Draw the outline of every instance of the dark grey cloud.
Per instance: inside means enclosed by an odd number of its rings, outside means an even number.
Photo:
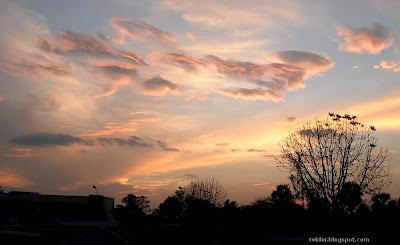
[[[180,150],[176,148],[169,147],[165,141],[160,140],[156,140],[157,143],[161,149],[165,151],[169,151],[180,152]]]
[[[288,122],[293,122],[297,119],[294,117],[289,117],[285,120]]]
[[[176,94],[180,94],[181,92],[181,87],[178,85],[162,78],[163,77],[157,76],[150,79],[145,80],[141,85],[141,93],[145,95],[161,96],[164,95],[169,92],[175,95]]]
[[[28,146],[47,147],[58,146],[56,145],[63,146],[67,146],[71,145],[75,143],[87,145],[92,145],[92,142],[85,140],[81,138],[70,135],[63,134],[43,133],[35,133],[33,134],[28,134],[21,136],[15,137],[9,140],[9,142],[14,144]]]
[[[136,136],[131,136],[127,139],[121,138],[97,138],[97,140],[100,144],[104,146],[107,145],[117,144],[121,146],[126,145],[126,146],[135,147],[152,147],[153,145],[152,143],[146,142],[142,139]]]

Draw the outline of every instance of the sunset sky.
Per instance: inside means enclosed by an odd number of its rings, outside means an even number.
[[[277,169],[275,157],[279,156],[279,142],[306,122],[327,117],[329,112],[357,115],[361,122],[375,126],[378,145],[390,149],[392,183],[387,190],[396,199],[400,193],[400,1],[241,1],[116,0],[106,1],[5,0],[0,2],[0,185],[7,191],[15,190],[34,191],[44,194],[79,195],[96,194],[91,186],[96,185],[100,194],[116,198],[116,202],[129,193],[149,196],[153,208],[176,189],[198,178],[214,177],[222,183],[231,199],[245,205],[258,197],[269,195],[277,184],[288,183],[287,173]]]

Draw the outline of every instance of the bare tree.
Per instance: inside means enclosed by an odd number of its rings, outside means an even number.
[[[377,139],[372,135],[376,130],[374,126],[367,126],[357,121],[355,116],[346,115],[342,116],[334,113],[329,113],[330,117],[324,120],[320,120],[316,119],[314,123],[307,123],[300,129],[294,133],[290,133],[288,137],[282,141],[280,145],[281,151],[281,156],[279,160],[279,166],[288,170],[290,174],[289,179],[298,198],[305,198],[309,201],[318,200],[322,201],[328,205],[332,210],[338,206],[339,196],[346,182],[350,182],[358,185],[362,193],[374,195],[387,185],[389,177],[389,164],[387,160],[388,153],[387,149],[377,149]]]
[[[181,195],[186,199],[197,199],[205,201],[216,206],[222,206],[226,198],[227,194],[223,187],[219,182],[219,181],[214,178],[207,178],[205,179],[198,179],[192,182],[185,187],[181,189]]]

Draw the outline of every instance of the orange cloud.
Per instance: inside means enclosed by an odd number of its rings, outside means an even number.
[[[103,88],[105,92],[93,95],[92,97],[97,99],[103,97],[107,97],[113,95],[117,91],[119,87],[123,86],[131,82],[131,80],[137,77],[137,70],[135,66],[115,63],[105,63],[101,64],[93,65],[93,69],[92,73],[96,74],[100,73],[106,76],[107,80],[106,79],[107,84],[104,85]],[[109,84],[109,80],[113,81]]]
[[[338,50],[357,53],[379,54],[382,50],[389,47],[393,44],[394,40],[394,35],[393,31],[379,24],[374,24],[370,27],[360,28],[354,28],[346,26],[337,26],[337,35],[342,38],[343,38],[343,42],[339,43]]]
[[[104,127],[103,129],[97,130],[89,130],[78,136],[87,136],[91,137],[96,136],[100,136],[111,135],[115,133],[131,132],[137,130],[134,128],[137,124],[133,121],[127,121],[129,122],[117,123],[107,123]]]
[[[326,71],[330,69],[334,66],[334,63],[330,60],[328,56],[322,54],[310,52],[297,51],[293,50],[287,51],[280,51],[275,54],[275,59],[280,63],[288,64],[294,66],[303,68],[307,73],[311,74],[315,74]]]
[[[400,72],[400,60],[396,61],[389,61],[381,60],[380,65],[383,69],[392,70],[390,71],[396,72]]]
[[[57,55],[86,55],[98,57],[103,58],[110,58],[116,60],[125,61],[137,64],[143,65],[147,65],[140,56],[130,53],[126,51],[115,49],[110,46],[104,44],[94,38],[84,34],[81,34],[66,30],[59,32],[59,35],[55,36],[51,36],[48,40],[42,37],[37,37],[37,44],[43,51]]]
[[[33,183],[31,180],[27,179],[20,175],[14,172],[13,170],[3,168],[1,169],[0,170],[0,185],[3,186],[13,187],[20,188],[24,188],[33,185]]]
[[[150,79],[148,79],[141,84],[141,93],[145,95],[160,96],[164,95],[169,92],[174,95],[180,94],[181,92],[181,88],[180,86],[162,78],[158,76],[157,76]]]
[[[192,71],[201,66],[205,66],[204,65],[203,61],[181,54],[172,53],[168,53],[168,54],[163,55],[158,58],[159,59],[166,62],[170,63],[177,66],[182,67],[187,70]]]
[[[188,39],[192,40],[192,41],[196,40],[196,35],[192,32],[188,32],[186,35]]]
[[[1,65],[0,66],[0,70],[4,72],[9,73],[15,76],[24,77],[30,77],[38,75],[36,74],[45,75],[51,75],[59,77],[64,77],[68,74],[69,70],[68,68],[64,66],[60,66],[49,64],[43,64],[32,62],[22,59],[21,60],[15,61],[10,65],[9,66]]]
[[[216,89],[215,91],[221,94],[234,98],[239,99],[250,100],[254,101],[255,100],[271,100],[275,102],[285,101],[284,100],[281,96],[274,93],[270,91],[257,88],[258,89],[252,89],[240,88],[233,91],[226,90],[222,89]]]
[[[4,96],[1,96],[0,94],[0,101],[3,101],[4,100]]]
[[[13,152],[9,154],[6,154],[6,157],[19,158],[28,158],[32,157],[31,150],[32,149],[26,148],[13,148],[12,150]]]
[[[170,41],[176,42],[175,37],[169,33],[163,31],[145,23],[138,20],[131,19],[111,18],[110,22],[114,28],[118,30],[122,35],[128,35],[131,39],[136,40],[142,41],[146,40],[149,36],[154,38],[158,40],[163,43]]]
[[[266,182],[264,183],[256,183],[251,186],[262,186],[271,184]]]

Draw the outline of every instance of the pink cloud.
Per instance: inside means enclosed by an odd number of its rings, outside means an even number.
[[[343,39],[343,42],[339,43],[338,49],[342,51],[352,52],[357,53],[379,54],[382,50],[389,47],[393,44],[394,40],[394,35],[393,31],[379,24],[374,24],[370,27],[356,28],[345,26],[337,26],[337,35]]]
[[[330,69],[334,66],[334,63],[330,60],[328,56],[322,54],[310,52],[298,51],[292,50],[287,51],[281,51],[276,53],[275,56],[279,63],[287,64],[302,68],[308,73],[313,74],[326,71]]]
[[[380,65],[383,69],[385,69],[390,70],[394,72],[400,72],[400,60],[396,61],[389,61],[381,60]]]
[[[256,183],[251,186],[263,186],[271,184],[267,182],[263,183]]]
[[[158,57],[156,58],[158,59],[165,62],[170,63],[177,66],[182,67],[187,70],[192,71],[199,67],[204,66],[204,62],[198,59],[196,59],[186,55],[173,53],[169,53]]]
[[[166,43],[170,41],[175,42],[176,38],[169,33],[163,31],[145,23],[138,20],[130,19],[112,18],[110,21],[113,27],[119,31],[123,35],[128,35],[131,39],[136,40],[142,41],[146,40],[149,36],[158,40],[163,43]]]
[[[134,79],[138,77],[137,70],[135,66],[109,62],[110,63],[97,64],[93,66],[91,73],[96,74],[101,74],[106,77],[106,84],[103,84],[103,88],[104,92],[97,94],[91,96],[96,99],[103,97],[107,97],[113,95],[117,91],[119,87],[126,85]]]
[[[196,40],[196,35],[192,32],[187,32],[186,37],[187,35],[187,38],[193,41]]]
[[[37,38],[37,44],[43,51],[57,55],[86,55],[93,56],[101,58],[109,58],[115,60],[124,61],[137,64],[143,65],[147,65],[140,56],[131,53],[123,50],[115,49],[112,47],[103,43],[92,37],[84,34],[81,34],[66,30],[59,32],[59,35],[55,36],[51,36],[47,39],[40,37]]]
[[[50,75],[60,77],[64,77],[68,75],[69,69],[65,66],[61,66],[50,64],[42,64],[29,61],[22,59],[13,62],[9,65],[0,65],[0,70],[4,72],[12,74],[12,75],[25,78],[35,76],[39,74],[42,75]]]
[[[157,76],[150,79],[148,79],[141,84],[141,93],[145,95],[160,96],[164,95],[169,92],[174,95],[180,94],[181,92],[181,88],[180,86],[162,78],[158,76]]]

